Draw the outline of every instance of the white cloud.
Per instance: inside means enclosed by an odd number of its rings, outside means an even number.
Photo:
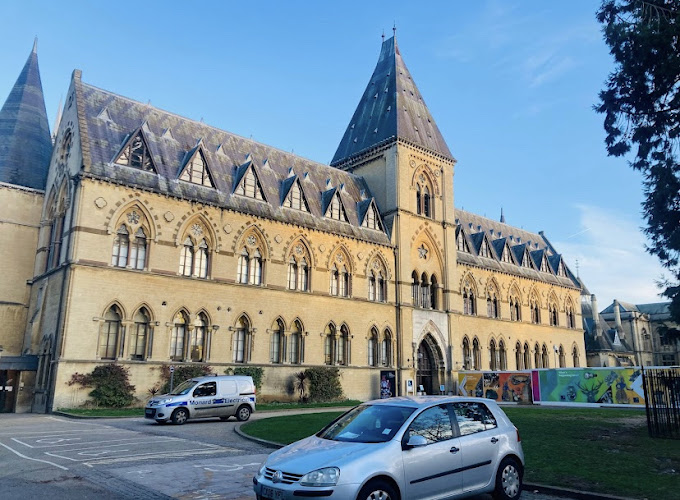
[[[628,219],[593,205],[576,205],[580,215],[581,231],[561,242],[554,242],[556,249],[564,255],[570,268],[575,272],[577,259],[580,276],[589,291],[597,296],[599,306],[602,310],[615,299],[636,304],[659,302],[666,300],[658,296],[660,290],[655,284],[665,271],[655,258],[644,251],[645,238],[639,227],[640,221]]]

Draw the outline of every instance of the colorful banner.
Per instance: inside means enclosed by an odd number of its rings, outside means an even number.
[[[532,403],[531,382],[531,372],[458,372],[459,381],[458,388],[459,395],[482,397],[495,400],[499,402],[528,403]]]
[[[639,368],[633,367],[615,367],[613,368],[582,368],[537,370],[539,382],[541,402],[570,403],[590,403],[602,405],[610,404],[625,405],[644,405],[644,397],[641,372]]]

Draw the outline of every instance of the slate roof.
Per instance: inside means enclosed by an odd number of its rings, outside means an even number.
[[[373,147],[399,139],[452,159],[453,157],[402,58],[394,36],[383,42],[377,65],[330,164],[337,165]]]
[[[593,316],[592,302],[588,299],[582,300],[581,307],[583,325],[585,332],[585,341],[586,351],[592,352],[599,351],[609,351],[628,354],[633,354],[633,350],[624,339],[619,338],[619,343],[615,342],[616,338],[616,328],[612,327],[601,315],[598,315],[598,323],[596,326]],[[603,335],[597,335],[598,330]]]
[[[457,259],[459,263],[480,267],[557,285],[580,289],[580,283],[574,274],[565,266],[567,277],[557,276],[557,266],[561,257],[543,235],[527,231],[462,210],[455,209],[456,222],[458,226],[457,231],[463,230],[468,240],[471,252],[457,251]],[[492,253],[489,258],[481,257],[478,252],[485,234],[491,243]],[[515,259],[516,263],[503,262],[499,260],[502,254],[504,240],[508,243]],[[527,247],[533,260],[534,268],[521,267],[522,260]],[[547,255],[552,272],[543,272],[539,271],[543,254]]]
[[[670,317],[670,303],[668,302],[643,304],[634,304],[621,301],[618,301],[619,306],[619,310],[621,313],[630,312],[638,312],[643,314],[647,314],[653,319],[666,319]],[[614,303],[612,303],[600,313],[606,315],[614,313]]]
[[[89,160],[85,160],[85,172],[92,176],[172,196],[204,203],[312,229],[330,232],[384,245],[390,245],[389,236],[383,232],[361,227],[359,204],[367,197],[371,197],[368,187],[362,178],[332,167],[312,161],[236,135],[106,91],[80,81],[79,72],[74,72],[79,117],[84,121],[83,140],[89,143]],[[151,153],[157,173],[114,163],[130,136],[141,128]],[[178,179],[189,152],[195,149],[199,139],[216,189],[183,181]],[[252,162],[267,201],[261,201],[234,194],[237,181]],[[289,188],[291,174],[298,175],[311,213],[281,206],[283,189]],[[349,219],[348,223],[325,218],[322,208],[322,194],[334,189],[338,191]]]
[[[52,145],[38,64],[37,39],[24,66],[0,112],[0,182],[37,189],[44,190],[52,151]]]

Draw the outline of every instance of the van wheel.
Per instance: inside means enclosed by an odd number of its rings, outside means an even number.
[[[250,407],[246,406],[247,405],[242,405],[237,411],[237,412],[236,416],[238,421],[246,421],[250,418],[251,412]]]
[[[368,483],[362,488],[357,497],[357,500],[398,500],[399,496],[390,484],[381,480],[373,480]]]
[[[175,411],[172,416],[172,422],[177,425],[183,425],[189,418],[189,414],[187,410],[182,408],[180,408]]]
[[[516,460],[507,456],[502,461],[498,469],[493,496],[495,500],[517,500],[520,496],[522,488],[522,471]]]

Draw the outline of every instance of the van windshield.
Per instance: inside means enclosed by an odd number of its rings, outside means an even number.
[[[345,414],[316,435],[320,438],[337,441],[369,443],[379,443],[391,440],[414,410],[413,408],[383,405],[360,405]]]
[[[177,386],[171,391],[168,393],[171,395],[185,395],[189,393],[191,389],[198,383],[194,380],[186,380]]]

